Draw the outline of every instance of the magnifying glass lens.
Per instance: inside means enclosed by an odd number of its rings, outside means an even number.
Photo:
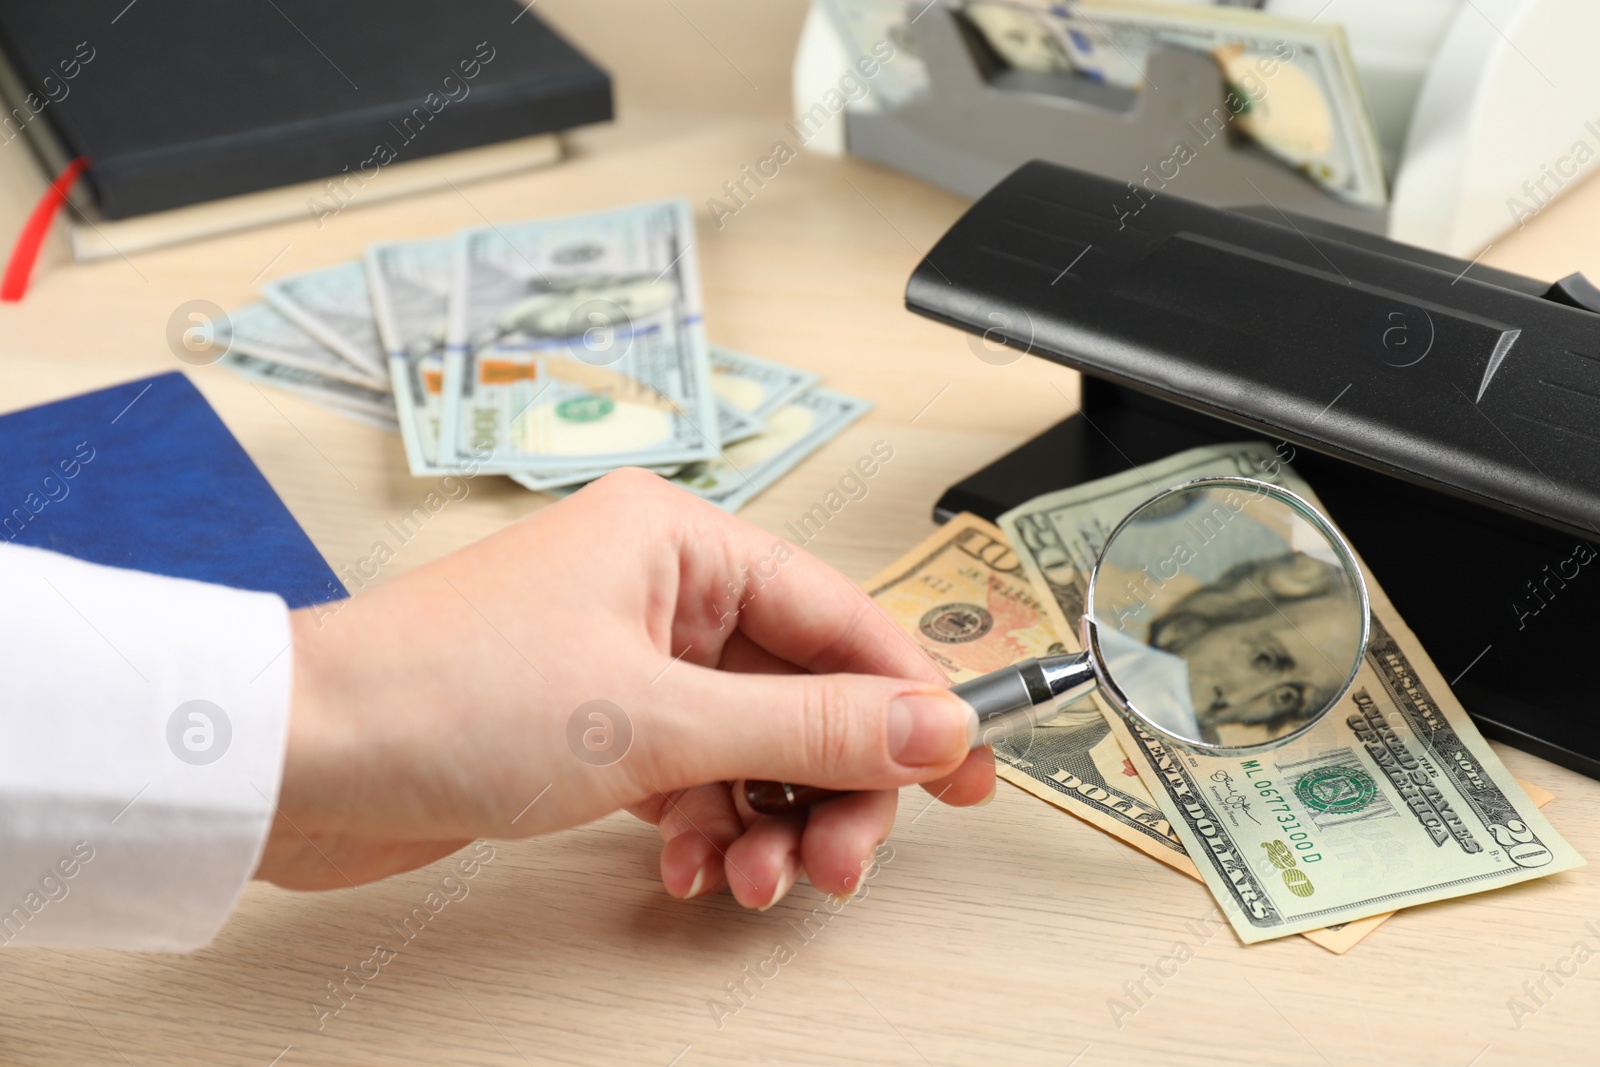
[[[1277,743],[1309,727],[1344,696],[1359,666],[1367,635],[1366,600],[1358,569],[1347,548],[1325,520],[1292,495],[1254,481],[1217,479],[1186,485],[1156,496],[1132,513],[1107,541],[1092,584],[1088,608],[1108,696],[1148,724],[1182,742],[1205,748],[1243,749]]]

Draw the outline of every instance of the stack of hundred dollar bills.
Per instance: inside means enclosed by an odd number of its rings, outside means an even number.
[[[823,388],[811,372],[708,345],[704,329],[692,214],[682,199],[645,203],[589,214],[473,228],[446,237],[376,243],[362,259],[274,280],[262,288],[263,300],[232,313],[225,365],[250,380],[290,390],[344,414],[399,433],[413,475],[504,474],[529,489],[564,494],[620,466],[644,466],[730,511],[734,511],[870,409],[870,403]]]

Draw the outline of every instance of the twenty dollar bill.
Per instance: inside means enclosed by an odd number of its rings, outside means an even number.
[[[871,595],[900,625],[907,636],[956,681],[964,681],[1024,658],[1068,651],[1001,530],[973,515],[960,514],[866,584]],[[1137,773],[1105,718],[1091,702],[1078,702],[1053,719],[994,746],[999,777],[1201,882],[1202,877],[1167,817]],[[1354,946],[1388,916],[1382,915],[1303,933],[1306,939],[1339,954]]]
[[[1251,757],[1182,750],[1101,704],[1107,722],[1242,940],[1256,942],[1565,871],[1585,862],[1549,824],[1491,751],[1371,574],[1365,574],[1372,603],[1372,634],[1365,661],[1348,695],[1314,730],[1282,747]],[[1282,485],[1316,503],[1310,488],[1265,445],[1247,443],[1192,450],[1156,464],[1038,498],[1002,516],[1001,525],[1059,634],[1074,649],[1090,571],[1109,531],[1143,500],[1169,485],[1204,475],[1246,475]],[[1174,522],[1175,545],[1186,533]]]

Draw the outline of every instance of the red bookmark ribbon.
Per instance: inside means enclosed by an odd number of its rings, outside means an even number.
[[[34,265],[57,212],[66,201],[73,186],[89,165],[89,158],[80,156],[70,162],[54,180],[35,205],[14,245],[3,276],[0,280],[0,302],[19,302],[26,291]]]

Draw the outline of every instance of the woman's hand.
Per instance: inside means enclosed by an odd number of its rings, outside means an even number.
[[[994,793],[992,754],[968,749],[970,711],[931,662],[855,584],[795,547],[639,470],[622,470],[468,548],[341,604],[294,613],[294,694],[279,812],[257,875],[287,887],[316,890],[369,881],[434,861],[478,837],[520,838],[585,823],[623,807],[658,825],[662,837],[661,876],[669,893],[687,898],[728,888],[745,907],[766,908],[782,897],[803,872],[825,893],[852,893],[867,859],[892,828],[898,787],[919,782],[950,805],[979,803]],[[744,778],[783,780],[857,792],[819,804],[807,814],[778,818],[753,814],[741,796]]]

